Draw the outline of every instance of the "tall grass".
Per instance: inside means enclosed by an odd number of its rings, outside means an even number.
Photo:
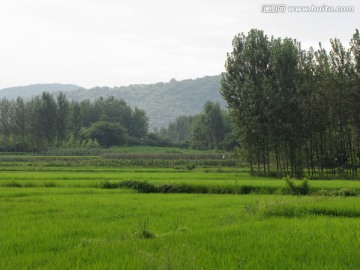
[[[268,196],[250,195],[246,196],[177,194],[132,194],[120,189],[110,190],[82,188],[72,189],[58,187],[53,189],[36,188],[26,189],[0,188],[0,258],[0,269],[7,269],[188,269],[356,269],[360,263],[360,252],[358,248],[360,236],[359,226],[360,198],[328,198],[299,196]]]

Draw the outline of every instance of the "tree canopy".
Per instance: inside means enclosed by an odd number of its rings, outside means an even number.
[[[302,176],[306,167],[309,177],[324,173],[325,170],[332,175],[346,171],[354,175],[359,165],[360,151],[360,114],[359,110],[360,82],[359,62],[360,46],[359,32],[357,29],[350,43],[350,47],[346,50],[338,38],[331,40],[331,52],[327,52],[321,46],[316,52],[312,47],[308,51],[302,50],[299,42],[290,38],[281,39],[267,36],[262,30],[252,29],[247,35],[243,33],[236,36],[233,41],[233,51],[228,54],[225,66],[227,71],[222,76],[221,93],[227,102],[242,148],[247,157],[253,172],[270,174],[272,164],[276,164],[276,169],[279,175],[285,174],[298,177]]]
[[[41,96],[37,96],[27,101],[19,97],[15,101],[4,98],[0,102],[0,149],[4,151],[39,151],[54,147],[59,147],[66,148],[81,145],[83,141],[87,143],[89,139],[97,141],[101,146],[106,147],[124,144],[128,138],[132,138],[140,140],[147,136],[148,128],[148,118],[143,110],[136,108],[132,108],[126,104],[123,100],[112,97],[105,98],[99,98],[94,101],[85,100],[80,102],[74,101],[69,101],[63,93],[59,93],[56,97],[47,92],[43,92]],[[98,145],[96,142],[91,145]]]
[[[226,111],[222,110],[219,103],[210,101],[206,101],[203,107],[203,111],[193,116],[181,116],[176,119],[175,122],[169,124],[168,128],[162,128],[155,133],[162,137],[180,145],[190,146],[195,149],[205,150],[212,149],[216,149],[233,150],[236,145],[236,139],[233,135],[233,129]]]

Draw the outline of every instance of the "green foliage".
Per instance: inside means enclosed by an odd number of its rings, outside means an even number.
[[[204,106],[203,113],[199,114],[194,117],[191,123],[190,130],[190,138],[191,146],[196,149],[216,149],[220,148],[222,141],[224,140],[225,134],[231,132],[227,125],[226,121],[225,114],[221,109],[219,103],[214,103],[210,101],[207,101]]]
[[[193,116],[181,116],[176,119],[174,123],[169,124],[168,128],[162,128],[154,131],[158,136],[169,140],[173,143],[185,147],[191,147],[198,150],[217,149],[233,150],[237,143],[233,136],[229,135],[233,133],[232,127],[228,113],[224,111],[222,111],[219,103],[215,103],[211,101],[207,101],[204,106],[202,112]]]
[[[228,55],[226,62],[226,71],[223,75],[221,85],[221,93],[227,102],[240,144],[253,172],[270,175],[275,167],[279,175],[289,175],[296,178],[301,178],[307,173],[308,178],[325,173],[334,177],[340,172],[345,176],[356,177],[359,160],[360,125],[358,120],[360,96],[358,91],[360,81],[358,49],[360,42],[358,31],[354,34],[347,51],[338,39],[331,40],[331,50],[328,54],[321,46],[316,52],[312,47],[307,51],[302,50],[298,41],[288,38],[282,39],[268,38],[263,31],[252,29],[247,35],[243,33],[236,36],[233,41],[233,50]]]
[[[149,118],[146,116],[145,111],[135,108],[133,111],[131,116],[132,118],[131,124],[129,125],[128,130],[129,135],[134,137],[137,138],[143,138],[147,135],[148,129],[148,124]]]
[[[157,133],[161,136],[165,138],[169,139],[177,143],[187,142],[190,138],[190,128],[193,118],[192,116],[187,116],[183,115],[176,118],[176,120],[172,123],[170,123],[167,129],[163,128],[160,129]]]
[[[204,114],[199,114],[194,117],[191,125],[190,132],[191,147],[195,149],[202,150],[204,150],[208,148],[209,144],[208,138],[209,132],[205,121],[206,118]]]
[[[190,171],[194,169],[196,167],[194,163],[188,163],[186,166],[186,168]]]
[[[56,122],[56,136],[59,145],[66,141],[66,137],[67,137],[69,123],[68,119],[69,115],[69,102],[66,97],[65,94],[61,93],[57,96],[57,101]]]
[[[125,129],[119,124],[112,123],[108,122],[100,121],[95,123],[90,127],[83,131],[83,138],[89,139],[96,140],[101,146],[106,148],[111,146],[118,145],[125,145],[126,141],[127,134]]]
[[[43,151],[56,148],[99,148],[98,142],[102,147],[107,147],[113,145],[121,145],[125,143],[129,133],[134,140],[141,140],[146,136],[148,129],[148,119],[144,111],[137,108],[133,109],[126,104],[123,100],[118,100],[112,97],[106,99],[100,98],[92,102],[87,100],[80,102],[69,102],[64,93],[59,93],[56,98],[51,94],[47,92],[43,92],[42,96],[37,96],[26,102],[20,98],[15,101],[4,99],[0,102],[0,151]],[[81,134],[81,130],[84,130],[84,134]],[[80,135],[84,135],[82,139]]]
[[[167,139],[165,139],[160,136],[159,136],[156,134],[151,132],[147,134],[146,138],[139,143],[137,144],[140,145],[154,146],[161,147],[168,147],[174,145]]]
[[[53,96],[49,92],[44,92],[41,96],[41,102],[38,114],[39,119],[36,120],[39,121],[40,137],[44,142],[43,148],[46,148],[53,145],[56,135],[57,111],[57,105]]]

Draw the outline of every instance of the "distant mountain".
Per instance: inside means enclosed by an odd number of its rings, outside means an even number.
[[[79,101],[85,99],[93,100],[99,97],[103,97],[114,96],[125,100],[127,104],[133,107],[137,107],[143,109],[146,113],[150,120],[150,128],[157,127],[167,127],[167,125],[181,115],[193,115],[202,111],[203,106],[207,100],[218,101],[224,109],[226,104],[219,92],[221,75],[215,76],[207,76],[202,78],[177,81],[174,79],[167,83],[160,83],[145,85],[132,85],[125,87],[116,87],[112,88],[106,87],[97,87],[89,89],[80,89],[66,93],[68,98]]]
[[[221,76],[207,76],[202,78],[177,81],[173,79],[169,82],[144,85],[144,84],[126,86],[110,88],[108,87],[97,87],[89,89],[81,88],[79,86],[68,84],[38,84],[26,86],[7,88],[0,91],[0,98],[6,97],[10,100],[19,96],[27,98],[41,94],[44,90],[55,94],[60,91],[64,92],[69,99],[80,101],[86,99],[93,100],[100,97],[105,97],[113,96],[120,99],[124,99],[126,103],[132,107],[137,107],[144,110],[149,118],[150,129],[157,127],[166,127],[179,116],[184,115],[193,115],[202,111],[204,105],[207,100],[216,101],[225,109],[226,103],[219,93]]]
[[[76,90],[80,88],[79,86],[70,84],[62,84],[55,83],[51,84],[37,84],[25,86],[22,86],[7,88],[0,90],[0,98],[16,99],[19,95],[20,96],[24,98],[27,98],[38,95],[45,91],[53,93],[54,92],[61,92],[59,91],[66,92]]]

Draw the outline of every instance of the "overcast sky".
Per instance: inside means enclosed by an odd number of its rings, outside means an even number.
[[[0,89],[7,87],[39,83],[73,83],[84,87],[105,86],[117,86],[142,83],[166,82],[173,78],[179,80],[219,74],[224,71],[226,53],[231,51],[232,38],[238,33],[247,32],[252,28],[263,29],[268,36],[283,37],[291,37],[301,41],[304,49],[322,42],[328,44],[330,38],[338,37],[347,45],[356,28],[360,28],[360,5],[358,0],[335,1],[329,0],[298,1],[258,0],[247,1],[235,0],[66,0],[0,0]],[[355,12],[339,13],[292,13],[288,12],[273,14],[260,12],[263,4],[284,4],[288,5],[309,5],[354,6]]]

